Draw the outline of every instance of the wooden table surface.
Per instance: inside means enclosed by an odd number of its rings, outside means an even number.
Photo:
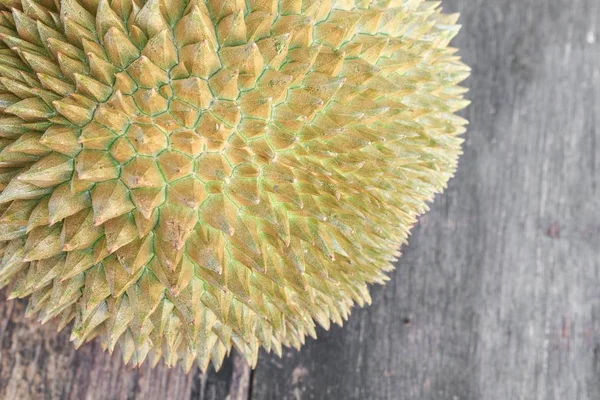
[[[365,309],[356,309],[345,326],[319,332],[319,340],[309,340],[301,351],[287,350],[282,358],[262,353],[257,369],[251,372],[236,355],[228,359],[220,372],[203,375],[196,369],[189,374],[163,367],[134,369],[123,365],[118,354],[108,356],[93,342],[74,352],[67,332],[56,333],[54,325],[43,326],[24,318],[25,302],[0,302],[0,398],[5,399],[324,399],[547,400],[600,399],[600,0],[443,0],[445,11],[461,11],[464,28],[455,43],[465,60],[474,68],[468,83],[472,105],[464,114],[471,122],[459,169],[445,194],[438,196],[429,213],[420,219],[388,286],[372,288],[373,304]]]

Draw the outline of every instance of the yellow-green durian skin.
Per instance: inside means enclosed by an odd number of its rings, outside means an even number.
[[[30,296],[29,311],[44,322],[56,317],[61,329],[72,322],[72,340],[77,347],[97,336],[110,352],[118,343],[125,361],[193,365],[218,367],[233,345],[254,366],[260,347],[281,354],[282,346],[300,347],[307,335],[314,336],[316,323],[326,328],[347,318],[352,305],[370,303],[368,284],[384,283],[414,222],[454,173],[466,121],[454,114],[467,105],[460,83],[470,72],[448,44],[458,31],[457,15],[442,14],[437,1],[393,0],[0,0],[0,284],[9,286],[11,299]]]

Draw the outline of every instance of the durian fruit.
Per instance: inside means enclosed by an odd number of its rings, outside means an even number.
[[[10,286],[10,298],[30,297],[28,312],[44,321],[57,318],[61,329],[73,321],[72,340],[77,347],[97,336],[110,352],[119,344],[125,361],[179,364],[188,369],[196,362],[204,371],[211,362],[217,369],[233,346],[254,366],[259,348],[281,354],[283,346],[300,347],[307,335],[315,337],[315,325],[342,324],[354,304],[370,303],[368,284],[385,282],[413,223],[454,173],[466,121],[454,114],[467,105],[460,83],[470,72],[448,45],[459,29],[456,15],[442,14],[437,1],[401,0],[0,0],[0,247],[1,251],[0,284]]]

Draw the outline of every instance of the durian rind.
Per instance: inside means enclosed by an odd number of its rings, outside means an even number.
[[[353,305],[370,303],[368,284],[385,282],[415,220],[455,172],[466,121],[454,114],[468,104],[459,85],[470,72],[448,44],[458,31],[457,14],[442,14],[438,2],[415,0],[1,0],[0,11],[0,284],[10,286],[10,298],[30,297],[28,312],[45,321],[58,318],[60,330],[73,320],[72,339],[76,347],[98,336],[110,352],[119,344],[125,362],[156,364],[162,357],[168,365],[218,367],[233,345],[254,366],[260,347],[281,354],[282,346],[301,347],[307,335],[314,337],[316,323],[326,328],[347,318]]]

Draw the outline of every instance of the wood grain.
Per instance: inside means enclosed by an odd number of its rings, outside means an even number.
[[[118,354],[110,356],[92,342],[74,352],[66,332],[56,334],[52,325],[42,327],[23,317],[26,303],[13,301],[0,303],[0,398],[5,399],[362,399],[508,400],[600,399],[600,210],[598,173],[600,169],[600,1],[594,0],[443,0],[445,11],[461,11],[464,28],[455,43],[474,72],[468,84],[473,105],[464,113],[471,123],[459,169],[445,194],[438,196],[430,212],[420,219],[388,286],[372,288],[373,304],[366,309],[356,309],[344,327],[319,332],[319,340],[310,340],[301,351],[287,350],[282,358],[262,353],[258,368],[252,374],[236,355],[227,360],[220,373],[192,371],[189,375],[162,367],[136,369],[123,365]]]
[[[345,327],[321,333],[318,341],[310,341],[300,352],[288,351],[282,360],[264,355],[254,376],[252,399],[434,399],[438,400],[577,399],[600,399],[600,204],[598,197],[600,102],[600,3],[596,0],[444,0],[445,11],[461,11],[464,28],[455,43],[474,72],[468,83],[472,105],[465,113],[471,123],[458,173],[445,194],[437,197],[430,212],[421,218],[387,287],[374,288],[372,307],[355,311]]]

